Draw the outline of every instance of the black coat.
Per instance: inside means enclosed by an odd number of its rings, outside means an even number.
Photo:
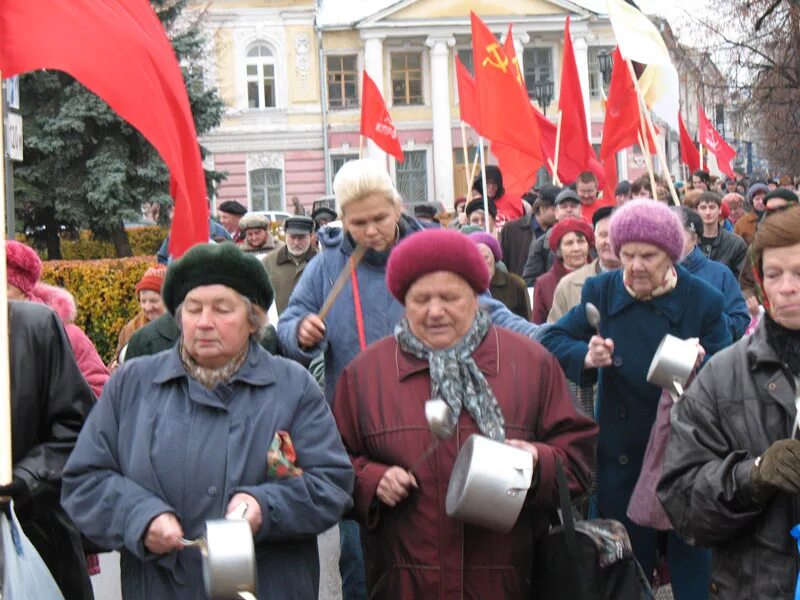
[[[522,276],[528,286],[535,286],[535,282],[538,277],[546,272],[551,268],[555,254],[549,249],[549,239],[552,227],[548,232],[531,242],[526,262],[524,267]]]
[[[25,532],[47,565],[67,600],[93,599],[79,532],[65,514],[59,503],[63,468],[74,446],[82,426],[94,402],[94,397],[75,361],[67,336],[57,315],[46,306],[30,302],[9,302],[9,311],[13,475],[24,482],[29,493],[28,500],[17,504],[17,513]]]
[[[504,262],[510,272],[522,277],[530,248],[532,242],[546,233],[531,216],[526,215],[519,219],[506,223],[500,231],[500,243]]]
[[[796,545],[789,532],[799,519],[798,497],[779,492],[763,495],[757,492],[750,479],[755,459],[777,440],[791,438],[796,414],[794,381],[770,343],[762,320],[754,333],[713,357],[700,372],[671,413],[671,430],[658,492],[658,496],[677,532],[688,541],[712,548],[712,591],[716,590],[714,597],[730,600],[771,599],[793,599],[799,564]]]
[[[704,244],[702,239],[698,242],[698,246],[707,258],[724,264],[730,268],[736,278],[738,279],[744,263],[747,252],[747,245],[741,237],[720,227],[719,234],[710,245]]]

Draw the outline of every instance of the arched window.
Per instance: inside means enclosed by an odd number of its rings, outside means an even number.
[[[248,50],[246,58],[246,72],[248,107],[252,109],[262,109],[276,106],[275,80],[275,57],[271,49],[266,44],[256,44]]]

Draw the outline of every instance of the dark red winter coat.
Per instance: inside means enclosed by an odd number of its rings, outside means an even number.
[[[441,445],[415,472],[420,488],[393,509],[380,503],[375,492],[384,472],[393,464],[408,468],[415,463],[432,440],[425,418],[424,402],[432,397],[428,363],[401,351],[393,337],[382,338],[352,361],[339,379],[334,400],[334,415],[355,469],[354,510],[366,529],[364,552],[370,598],[444,600],[470,598],[520,600],[529,598],[534,537],[546,530],[549,516],[558,503],[555,475],[555,455],[565,464],[573,496],[583,493],[594,463],[597,425],[574,409],[564,374],[554,357],[532,340],[493,326],[472,356],[497,397],[505,418],[507,437],[532,441],[538,449],[537,484],[529,493],[520,518],[509,534],[500,534],[451,519],[445,513],[445,500],[449,479],[459,448],[471,434],[478,433],[477,425],[466,410],[462,410],[455,435]]]

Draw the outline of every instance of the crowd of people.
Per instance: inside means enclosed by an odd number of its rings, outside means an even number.
[[[13,497],[21,522],[67,599],[93,598],[89,575],[97,570],[96,553],[119,550],[124,598],[204,598],[202,555],[186,546],[186,539],[202,536],[205,520],[224,517],[245,504],[257,562],[257,597],[306,600],[318,596],[320,569],[316,536],[338,524],[343,599],[537,598],[537,559],[560,506],[558,473],[563,469],[575,510],[590,520],[599,539],[630,550],[649,584],[670,582],[676,600],[793,598],[798,575],[796,542],[789,531],[799,523],[800,470],[800,205],[794,180],[719,180],[700,170],[678,187],[678,206],[661,178],[620,182],[612,198],[601,198],[595,176],[587,171],[566,187],[546,184],[517,199],[504,190],[500,168],[486,168],[486,198],[481,180],[446,214],[420,203],[409,213],[384,167],[368,159],[345,162],[333,180],[337,211],[325,207],[286,219],[280,240],[268,219],[231,200],[221,204],[208,242],[173,260],[164,251],[132,290],[141,309],[123,328],[108,368],[76,321],[76,305],[68,291],[41,283],[41,262],[33,249],[13,240],[6,243],[10,306],[14,479],[0,494]],[[444,500],[460,451],[472,434],[510,445],[529,456],[533,472],[519,515],[506,533],[449,516]],[[686,339],[698,351],[690,383],[679,400],[648,381],[648,368],[664,336]],[[433,442],[424,406],[430,398],[445,401],[452,436]],[[273,303],[279,320],[268,323]]]

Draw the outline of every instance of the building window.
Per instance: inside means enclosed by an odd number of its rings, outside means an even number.
[[[263,44],[258,44],[248,49],[246,61],[246,72],[248,107],[252,109],[261,109],[276,107],[275,80],[275,57],[270,48]]]
[[[426,202],[428,197],[427,190],[427,154],[425,150],[404,151],[404,162],[396,164],[396,178],[397,190],[405,202],[413,203]]]
[[[470,74],[474,76],[473,52],[471,48],[462,48],[457,50],[457,55],[460,60]]]
[[[338,154],[330,156],[331,164],[331,175],[332,181],[336,175],[343,165],[347,162],[359,159],[358,154]]]
[[[280,169],[266,168],[250,171],[249,175],[251,206],[251,211],[278,210],[284,210],[284,201],[282,172]]]
[[[358,89],[357,57],[353,55],[345,56],[327,56],[327,76],[329,108],[347,108],[359,106]]]
[[[550,81],[554,81],[553,75],[552,56],[552,48],[525,48],[523,52],[523,58],[525,83],[529,98],[535,99],[534,92],[535,84],[539,82]]]
[[[418,105],[423,103],[421,53],[392,53],[391,58],[392,100],[394,105]]]
[[[603,80],[598,59],[599,54],[604,51],[611,55],[614,49],[613,47],[590,47],[588,50],[589,72],[590,96],[593,99],[597,99],[602,98]]]

